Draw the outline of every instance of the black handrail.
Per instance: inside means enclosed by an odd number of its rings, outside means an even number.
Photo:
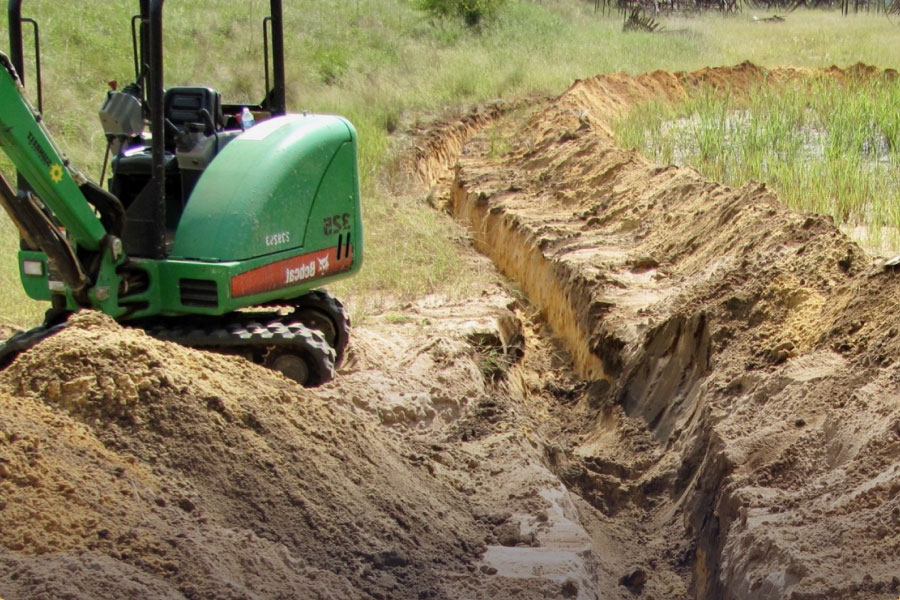
[[[10,58],[23,84],[25,80],[23,46],[21,20],[21,0],[9,0],[8,5],[9,38],[10,42]]]
[[[273,115],[283,115],[286,111],[286,102],[284,56],[283,19],[282,0],[271,0],[272,40],[272,51],[274,86],[272,90],[272,105],[270,110]]]
[[[152,140],[152,178],[157,196],[154,213],[154,256],[162,260],[166,255],[166,232],[165,227],[166,219],[165,152],[164,87],[163,54],[163,31],[162,16],[163,0],[149,0],[149,61],[150,67],[147,85],[150,105],[150,121]]]
[[[136,25],[141,22],[141,15],[133,15],[131,21],[132,45],[135,76],[135,82],[140,82],[140,68],[139,61],[138,36]]]
[[[38,23],[32,18],[22,17],[21,12],[22,0],[8,0],[8,15],[10,50],[10,57],[13,65],[19,76],[21,83],[25,85],[24,48],[22,22],[29,23],[34,27],[35,51],[35,66],[38,113],[43,113],[41,72],[40,59],[40,43]]]
[[[269,41],[268,28],[271,24],[272,20],[272,16],[268,16],[263,19],[264,65],[264,77],[265,85],[264,90],[266,97],[263,103],[264,107],[268,108],[270,88],[269,50]]]
[[[36,20],[26,17],[21,21],[32,24],[34,32],[35,50],[35,68],[38,110],[39,113],[43,114],[43,103],[41,67],[40,56],[40,41],[39,28]]]

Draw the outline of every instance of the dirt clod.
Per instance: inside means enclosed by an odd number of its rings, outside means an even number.
[[[515,546],[522,541],[522,537],[519,523],[510,522],[495,528],[494,533],[500,545],[505,546]]]
[[[647,574],[642,568],[638,568],[621,577],[619,581],[619,584],[627,588],[632,592],[636,594],[642,593],[644,586],[647,581]]]

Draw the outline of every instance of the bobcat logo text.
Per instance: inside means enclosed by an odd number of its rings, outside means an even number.
[[[315,260],[294,268],[285,268],[285,283],[288,284],[294,283],[315,277],[317,272]]]

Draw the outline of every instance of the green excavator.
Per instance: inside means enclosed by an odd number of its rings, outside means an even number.
[[[363,259],[356,130],[340,116],[286,113],[282,0],[270,0],[270,15],[263,20],[265,98],[258,104],[226,104],[215,89],[201,85],[164,88],[163,47],[163,0],[141,0],[131,23],[135,81],[119,90],[112,83],[99,111],[107,142],[108,186],[95,184],[68,162],[43,126],[38,22],[22,16],[21,0],[8,1],[10,55],[0,54],[0,146],[18,170],[15,187],[0,175],[0,202],[21,233],[19,264],[22,284],[30,298],[51,302],[43,324],[0,343],[0,367],[12,361],[16,355],[65,326],[67,316],[80,309],[98,310],[125,324],[146,330],[152,336],[194,347],[242,355],[310,387],[331,380],[348,344],[349,321],[341,302],[320,287],[357,272]],[[37,108],[26,98],[24,82],[23,24],[34,27]]]

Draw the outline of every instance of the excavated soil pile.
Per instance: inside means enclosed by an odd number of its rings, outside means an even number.
[[[475,558],[480,541],[459,493],[407,460],[405,452],[376,429],[292,383],[239,359],[198,352],[154,340],[93,313],[75,316],[70,327],[19,358],[0,378],[0,542],[0,595],[5,598],[389,598],[400,585],[406,597],[432,597],[446,572],[460,572]]]
[[[610,135],[611,120],[649,99],[676,100],[710,85],[736,94],[758,84],[789,85],[811,75],[799,70],[766,71],[748,64],[691,73],[603,76],[577,82],[560,97],[498,104],[416,134],[408,163],[422,193],[469,228],[476,247],[507,277],[466,303],[429,297],[356,326],[347,360],[335,382],[309,391],[242,359],[205,353],[157,341],[94,313],[77,314],[69,327],[20,356],[0,376],[0,598],[21,598],[298,598],[453,599],[814,598],[895,599],[900,590],[900,276],[869,258],[825,218],[789,212],[761,183],[735,190],[707,180],[693,169],[659,166],[616,146]],[[833,77],[894,76],[861,66],[827,72]],[[463,253],[460,258],[484,270],[488,259]]]
[[[603,76],[577,82],[558,99],[503,113],[491,121],[456,130],[448,143],[445,126],[426,139],[433,156],[460,147],[451,184],[435,162],[421,161],[418,175],[474,233],[475,244],[520,285],[571,353],[577,373],[594,383],[579,399],[568,420],[577,432],[553,462],[560,477],[611,520],[636,519],[656,527],[681,522],[689,542],[687,554],[674,560],[690,566],[690,594],[702,598],[894,598],[900,587],[900,354],[896,309],[900,302],[900,275],[873,263],[826,218],[787,211],[761,183],[734,189],[707,180],[693,169],[654,165],[636,153],[617,148],[609,135],[611,120],[645,99],[677,100],[707,85],[737,93],[759,84],[786,85],[812,74],[796,70],[765,70],[747,64],[692,73]],[[651,431],[655,444],[642,452],[626,452],[616,441],[622,427],[619,408]],[[859,65],[846,71],[829,70],[836,77],[894,77]],[[664,561],[639,569],[641,587],[651,588]]]

